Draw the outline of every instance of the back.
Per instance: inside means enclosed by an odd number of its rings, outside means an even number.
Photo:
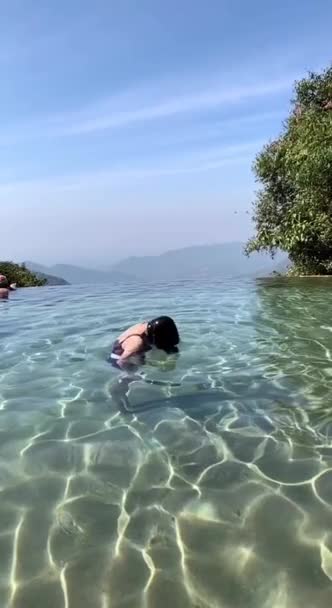
[[[117,341],[121,344],[124,340],[125,341],[131,337],[143,336],[146,330],[147,324],[145,323],[140,323],[131,327],[120,335]]]
[[[5,288],[0,288],[0,299],[8,299],[9,295],[9,289]]]

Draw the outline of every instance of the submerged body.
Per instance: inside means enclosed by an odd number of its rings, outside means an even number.
[[[128,329],[120,335],[113,345],[112,352],[110,356],[111,363],[116,367],[121,369],[133,363],[137,365],[145,362],[145,353],[149,351],[154,347],[164,351],[168,354],[178,352],[178,344],[180,339],[177,328],[173,320],[169,317],[159,317],[150,322],[145,322],[136,324]]]
[[[8,299],[9,297],[9,288],[0,287],[0,299]]]
[[[9,283],[6,276],[1,274],[0,275],[0,299],[8,299],[10,291],[15,291],[16,289],[16,285],[14,284],[9,284]]]

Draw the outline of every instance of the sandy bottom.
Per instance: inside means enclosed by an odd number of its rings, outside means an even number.
[[[166,386],[147,385],[143,380],[128,382],[107,365],[106,356],[114,334],[131,320],[132,310],[119,308],[120,294],[104,294],[89,302],[74,291],[50,291],[46,299],[18,294],[0,311],[6,321],[0,327],[0,608],[305,608],[331,608],[332,600],[332,330],[325,312],[332,310],[327,292],[239,287],[207,290],[155,289],[155,310],[169,310],[172,303],[183,330],[182,355],[175,370],[148,374],[165,380]],[[145,318],[146,292],[134,293],[137,316]],[[170,387],[168,380],[179,382],[180,387]]]
[[[0,503],[1,606],[16,608],[62,607],[81,608],[160,607],[301,608],[305,605],[328,608],[332,600],[332,446],[318,443],[317,431],[299,428],[300,413],[287,421],[293,433],[285,434],[268,415],[248,412],[248,402],[242,412],[226,399],[220,405],[220,394],[210,392],[206,408],[212,412],[202,418],[193,407],[187,415],[177,407],[158,410],[127,416],[117,411],[97,416],[76,419],[74,411],[82,408],[78,392],[76,397],[62,403],[62,415],[45,430],[30,438],[29,416],[25,424],[13,430],[16,415],[3,411],[2,418],[12,430],[1,432]],[[129,391],[132,402],[139,387],[133,386]],[[204,404],[203,390],[199,400]]]

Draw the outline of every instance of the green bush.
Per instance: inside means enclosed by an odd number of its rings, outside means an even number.
[[[254,169],[258,180],[262,185],[255,202],[253,219],[256,227],[256,234],[247,244],[246,253],[265,250],[273,254],[279,249],[287,252],[293,265],[292,273],[309,274],[332,274],[332,66],[320,74],[310,73],[308,77],[295,84],[295,97],[293,101],[290,115],[286,121],[281,136],[266,146],[256,159]]]
[[[9,262],[0,262],[0,273],[6,276],[9,283],[16,283],[18,287],[31,287],[42,286],[46,284],[46,280],[38,278],[38,277],[26,268],[24,264],[20,265]]]

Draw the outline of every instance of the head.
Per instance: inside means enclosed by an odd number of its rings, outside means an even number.
[[[1,274],[0,275],[0,288],[8,288],[9,286],[9,284],[6,276]]]
[[[178,331],[175,322],[169,316],[162,316],[153,320],[148,323],[147,334],[150,344],[164,351],[169,354],[178,352],[178,345],[180,340]]]

